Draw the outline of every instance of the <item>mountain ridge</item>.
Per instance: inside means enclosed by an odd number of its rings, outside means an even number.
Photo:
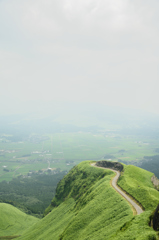
[[[45,217],[27,231],[18,240],[40,239],[71,240],[75,239],[80,240],[84,240],[89,239],[94,240],[111,239],[109,240],[130,239],[145,239],[157,239],[155,231],[149,226],[151,214],[156,206],[156,201],[153,204],[145,206],[145,212],[141,213],[140,215],[134,216],[129,205],[110,185],[110,181],[114,174],[111,170],[105,169],[95,168],[89,165],[94,161],[85,161],[74,167],[59,183],[56,190],[56,194],[50,205],[45,212]],[[140,179],[135,180],[141,183],[147,183],[144,190],[148,192],[153,186],[151,182],[151,175],[153,174],[146,171],[135,167],[140,174]],[[133,175],[133,172],[124,165],[124,170],[121,177],[129,170]],[[119,183],[124,185],[123,180]],[[154,201],[153,194],[151,200]],[[139,177],[137,172],[135,176]],[[139,200],[144,202],[142,198]],[[154,189],[158,194],[157,190]]]
[[[142,213],[143,211],[143,207],[141,206],[140,205],[136,200],[121,188],[119,187],[117,183],[120,176],[120,170],[118,169],[124,169],[120,167],[123,165],[117,162],[113,162],[111,162],[112,168],[107,168],[108,169],[109,169],[114,172],[116,173],[115,177],[111,179],[111,186],[126,200],[127,200],[131,207],[133,212],[133,215],[138,215]],[[91,166],[97,167],[105,169],[106,167],[102,167],[102,163],[104,166],[105,165],[107,164],[103,164],[103,163],[107,161],[99,161],[99,162],[91,164]],[[113,163],[114,163],[114,167],[113,164]]]

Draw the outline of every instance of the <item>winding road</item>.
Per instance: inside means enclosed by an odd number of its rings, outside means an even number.
[[[92,163],[91,166],[101,168],[110,170],[116,173],[115,177],[112,180],[111,184],[114,189],[123,197],[124,197],[135,211],[135,214],[139,215],[140,214],[144,211],[143,210],[133,199],[129,197],[130,196],[126,194],[122,189],[118,187],[117,182],[120,176],[120,172],[109,168],[100,167],[96,166],[96,163]]]

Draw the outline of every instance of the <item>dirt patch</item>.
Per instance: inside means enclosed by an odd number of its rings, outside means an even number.
[[[159,189],[159,180],[154,174],[151,179],[152,182],[154,186],[158,191]]]

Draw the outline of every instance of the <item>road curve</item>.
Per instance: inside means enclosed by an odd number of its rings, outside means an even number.
[[[111,184],[114,189],[127,200],[130,204],[135,210],[137,215],[141,214],[143,211],[143,209],[134,201],[136,200],[134,200],[127,195],[122,189],[117,186],[117,182],[120,176],[120,172],[109,168],[99,167],[100,168],[107,169],[112,171],[116,173],[115,177],[112,180]],[[91,166],[98,167],[95,163],[92,163]]]

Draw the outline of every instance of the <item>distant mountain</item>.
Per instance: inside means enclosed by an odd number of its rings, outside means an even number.
[[[103,105],[97,104],[67,103],[63,104],[57,103],[48,103],[46,104],[33,104],[31,109],[22,114],[2,115],[0,117],[0,133],[21,134],[28,134],[33,132],[38,133],[48,133],[61,132],[96,131],[108,131],[115,130],[120,131],[125,134],[129,134],[148,133],[159,131],[159,116],[154,114],[147,113],[139,110],[130,109],[114,107],[110,107]]]

